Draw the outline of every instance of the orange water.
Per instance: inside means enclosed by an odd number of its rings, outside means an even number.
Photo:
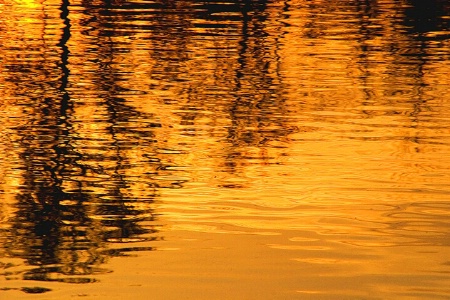
[[[319,1],[193,1],[65,1],[10,0],[0,3],[0,267],[0,299],[440,299],[450,298],[450,96],[450,7],[446,1]]]

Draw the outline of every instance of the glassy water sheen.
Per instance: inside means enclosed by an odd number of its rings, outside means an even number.
[[[196,1],[142,0],[83,1],[73,0],[1,0],[0,13],[0,299],[442,299],[450,298],[450,3],[444,0],[326,1],[212,0]]]

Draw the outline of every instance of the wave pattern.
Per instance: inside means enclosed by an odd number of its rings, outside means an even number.
[[[275,299],[267,295],[279,295],[280,299],[366,298],[422,299],[448,296],[450,205],[450,101],[448,96],[450,39],[448,34],[450,6],[444,1],[341,1],[274,1],[268,0],[188,1],[27,1],[0,4],[0,93],[0,269],[2,293],[18,296],[27,293],[51,295],[60,283],[94,283],[101,287],[107,276],[122,269],[113,262],[117,259],[130,266],[136,257],[143,257],[135,266],[161,254],[167,264],[177,255],[187,258],[177,266],[173,278],[201,276],[199,264],[191,265],[195,255],[208,257],[205,249],[215,249],[217,264],[205,264],[211,274],[250,283],[234,290],[237,298]],[[208,292],[220,288],[213,282],[195,299],[209,298]],[[219,258],[243,273],[224,268],[219,273]],[[158,287],[172,292],[175,279]],[[257,281],[261,295],[250,289]],[[162,278],[170,272],[162,264]],[[227,260],[233,249],[239,253]],[[40,283],[35,288],[26,282]],[[206,240],[214,241],[202,248]]]

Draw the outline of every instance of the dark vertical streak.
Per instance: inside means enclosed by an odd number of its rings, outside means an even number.
[[[66,90],[67,87],[69,74],[70,72],[68,68],[68,59],[70,52],[67,46],[67,43],[71,36],[70,31],[70,19],[68,18],[69,14],[69,0],[62,0],[61,6],[60,8],[61,12],[60,17],[63,21],[64,25],[62,36],[58,45],[62,49],[61,56],[61,61],[59,65],[62,71],[61,82],[59,89],[63,93],[61,107],[61,116],[66,116],[66,112],[68,107],[69,96]]]
[[[62,72],[59,89],[61,91],[62,95],[59,111],[58,129],[57,136],[59,143],[54,146],[54,150],[57,154],[56,162],[56,166],[53,170],[54,180],[58,185],[62,184],[63,178],[61,174],[66,166],[74,163],[71,159],[67,159],[65,156],[71,151],[68,138],[71,126],[68,122],[68,112],[70,108],[70,96],[67,89],[70,71],[68,67],[70,51],[67,45],[71,35],[70,30],[69,7],[70,5],[69,0],[62,0],[60,8],[60,18],[62,19],[64,26],[62,30],[62,34],[58,46],[61,50],[61,59],[59,65]]]

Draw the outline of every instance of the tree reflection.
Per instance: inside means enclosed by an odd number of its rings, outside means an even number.
[[[448,19],[444,16],[448,16],[450,12],[450,5],[448,1],[442,0],[432,0],[428,1],[412,0],[407,0],[408,5],[405,9],[405,14],[404,23],[407,27],[410,34],[415,34],[417,39],[427,39],[426,34],[432,33],[438,31],[447,30],[450,26]],[[429,36],[428,38],[448,39],[448,33],[447,35]]]
[[[11,132],[21,159],[18,165],[22,176],[16,197],[16,211],[4,247],[10,256],[24,259],[33,268],[23,272],[24,279],[76,282],[95,281],[93,275],[108,271],[101,268],[110,256],[123,255],[128,251],[153,250],[148,241],[157,240],[154,203],[161,188],[180,188],[185,180],[176,173],[178,150],[170,146],[185,145],[189,137],[208,138],[218,145],[217,162],[219,169],[232,174],[242,172],[247,164],[263,164],[270,160],[270,150],[289,142],[289,136],[298,130],[290,120],[303,110],[316,112],[338,105],[356,107],[372,104],[377,84],[383,94],[377,101],[402,101],[394,97],[409,85],[392,84],[399,78],[413,81],[418,90],[411,92],[414,123],[423,105],[424,68],[429,44],[423,42],[435,31],[444,30],[447,24],[448,5],[443,1],[420,2],[411,0],[408,7],[393,2],[385,4],[375,1],[346,1],[331,3],[316,1],[295,8],[307,12],[296,19],[297,32],[292,35],[298,44],[289,42],[284,34],[295,3],[288,2],[281,4],[269,0],[201,1],[159,1],[137,2],[119,0],[115,1],[82,1],[72,12],[68,1],[43,4],[44,16],[38,15],[34,36],[14,36],[29,47],[32,60],[11,45],[8,54],[13,57],[5,65],[3,83],[24,121]],[[351,99],[339,85],[351,76],[341,69],[351,69],[360,74],[353,83],[365,94]],[[301,62],[308,59],[322,60],[335,63],[335,69],[311,68],[305,76]],[[330,21],[328,17],[338,8],[355,18],[349,22]],[[282,57],[297,56],[281,73]],[[363,110],[364,115],[402,112]],[[387,18],[396,9],[401,9],[401,18]],[[346,50],[352,59],[344,59],[336,47]],[[60,16],[56,25],[45,18]],[[383,56],[383,70],[374,54]],[[110,250],[111,243],[127,244]],[[350,32],[343,42],[342,32]],[[237,183],[224,187],[240,187]],[[341,31],[333,31],[337,25]]]
[[[273,142],[287,141],[287,136],[295,130],[289,123],[289,110],[282,95],[282,78],[277,72],[279,65],[279,58],[276,52],[276,42],[280,35],[266,29],[269,14],[267,10],[269,1],[260,1],[233,1],[229,2],[211,1],[196,3],[189,1],[177,2],[177,10],[185,13],[180,15],[174,14],[165,14],[158,21],[160,25],[154,27],[166,31],[172,28],[179,28],[178,33],[165,41],[164,48],[172,50],[161,55],[156,50],[151,55],[155,57],[153,74],[161,76],[158,80],[159,88],[173,91],[178,107],[176,114],[179,117],[183,135],[195,137],[204,134],[199,124],[210,115],[226,114],[226,133],[227,145],[222,156],[223,160],[220,165],[232,173],[246,165],[250,157],[249,149],[256,147],[262,149],[254,159],[259,160],[268,159],[267,154],[263,149]],[[221,128],[216,119],[211,119],[209,124],[216,131]],[[158,44],[156,34],[149,37],[153,43]],[[223,134],[217,132],[210,132],[210,136]]]
[[[63,2],[61,18],[64,25],[59,41],[42,39],[42,44],[53,44],[58,47],[60,76],[55,76],[55,71],[47,60],[29,64],[19,61],[11,71],[10,81],[19,87],[23,83],[13,76],[21,77],[27,68],[33,68],[33,75],[42,79],[37,81],[27,80],[28,91],[41,90],[47,93],[34,95],[32,106],[27,116],[27,125],[17,129],[16,137],[20,146],[23,169],[23,182],[16,197],[17,207],[4,247],[10,257],[23,258],[32,268],[23,272],[23,279],[83,283],[95,280],[92,275],[108,271],[100,267],[110,256],[123,255],[128,251],[153,250],[148,244],[122,247],[108,251],[109,243],[128,243],[149,241],[157,238],[154,234],[157,230],[151,225],[154,218],[152,204],[157,194],[158,184],[147,178],[143,186],[133,173],[135,166],[139,165],[149,174],[157,174],[161,163],[150,154],[144,157],[131,157],[128,149],[140,144],[143,138],[150,140],[141,147],[149,154],[155,146],[151,127],[159,127],[153,122],[149,128],[138,128],[129,120],[147,117],[123,104],[123,99],[113,95],[120,89],[115,82],[121,80],[108,65],[98,75],[102,80],[93,79],[97,84],[98,95],[107,117],[103,122],[105,130],[98,133],[94,119],[84,121],[82,126],[90,126],[94,129],[83,133],[76,119],[81,107],[72,98],[81,96],[73,88],[73,79],[70,74],[75,65],[69,63],[70,15],[68,11],[68,2]],[[20,97],[20,89],[16,90],[14,96]],[[45,39],[53,39],[53,35],[46,35]],[[52,78],[60,78],[56,85]]]

